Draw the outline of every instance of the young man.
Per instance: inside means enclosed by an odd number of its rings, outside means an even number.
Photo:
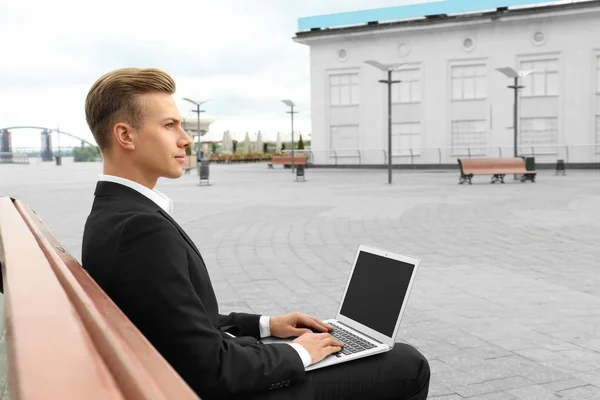
[[[175,83],[169,75],[157,69],[124,68],[110,72],[99,78],[89,91],[85,106],[87,122],[102,152],[104,164],[95,192],[95,199],[84,229],[82,256],[83,266],[103,289],[190,386],[204,399],[214,398],[331,399],[355,399],[368,397],[372,399],[426,399],[429,382],[429,367],[423,356],[411,347],[399,344],[389,353],[306,373],[304,367],[338,351],[344,346],[327,333],[332,328],[316,318],[299,313],[270,317],[241,313],[219,314],[218,305],[208,272],[198,249],[170,214],[174,204],[168,197],[154,189],[159,178],[180,178],[185,157],[185,148],[191,145],[190,139],[181,126],[181,117],[173,98]],[[283,338],[299,336],[292,344],[261,344],[258,339],[270,335]]]

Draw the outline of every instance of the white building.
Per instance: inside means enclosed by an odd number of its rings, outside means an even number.
[[[403,81],[392,86],[392,151],[394,164],[455,164],[458,156],[510,157],[513,153],[513,115],[514,91],[506,87],[514,82],[496,70],[502,67],[511,67],[520,70],[535,70],[519,82],[526,87],[519,94],[519,155],[535,155],[537,163],[554,162],[559,158],[571,163],[600,162],[600,0],[556,5],[501,8],[468,13],[409,18],[390,22],[373,21],[339,27],[314,27],[296,34],[295,41],[311,47],[312,152],[317,164],[385,164],[388,139],[388,107],[387,86],[377,81],[387,78],[387,74],[365,63],[368,59],[384,64],[403,64],[400,70],[393,73],[393,79]]]

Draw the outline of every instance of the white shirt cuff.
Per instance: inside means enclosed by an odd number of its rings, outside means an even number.
[[[305,368],[312,364],[312,359],[309,352],[301,345],[297,343],[287,343],[296,350],[300,357],[302,361]]]
[[[266,316],[261,316],[259,320],[259,327],[260,337],[263,338],[271,336],[270,327],[270,317]]]

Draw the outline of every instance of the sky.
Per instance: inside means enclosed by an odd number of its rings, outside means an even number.
[[[187,97],[198,100],[212,99],[204,105],[202,117],[214,120],[204,140],[221,140],[225,130],[230,130],[234,139],[243,140],[246,132],[253,134],[260,130],[264,140],[274,140],[278,131],[289,138],[290,124],[288,109],[280,100],[289,98],[296,103],[295,130],[310,139],[310,68],[309,48],[292,40],[296,33],[298,18],[333,13],[396,6],[432,0],[173,0],[159,2],[131,0],[0,0],[0,127],[30,125],[57,128],[94,142],[85,120],[84,101],[90,87],[98,77],[111,70],[128,66],[161,68],[173,76],[177,85],[176,100],[183,118],[195,118],[190,105],[181,99]],[[40,146],[39,131],[13,131],[12,147]],[[61,137],[61,146],[78,145],[76,141]]]
[[[228,0],[172,0],[159,2],[127,0],[80,1],[58,0],[0,0],[0,127],[30,125],[57,128],[94,142],[85,120],[84,103],[88,90],[97,78],[110,70],[128,66],[161,68],[173,76],[177,85],[176,100],[183,117],[196,119],[189,104],[180,99],[184,97],[200,100],[213,99],[205,104],[202,117],[214,120],[205,139],[221,140],[225,130],[230,130],[234,138],[242,140],[246,132],[255,133],[260,130],[265,140],[274,140],[278,131],[289,136],[290,118],[282,99],[290,99],[296,103],[295,129],[306,137],[310,135],[310,98],[309,47],[292,41],[300,17],[406,4],[412,1],[392,0]],[[40,146],[39,131],[13,131],[12,147]],[[78,145],[75,141],[61,137],[61,145]]]

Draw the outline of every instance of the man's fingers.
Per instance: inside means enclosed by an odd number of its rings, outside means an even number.
[[[323,332],[332,331],[333,329],[333,327],[332,326],[325,323],[316,317],[310,316],[309,318],[311,319],[317,324],[324,329],[318,329]]]
[[[291,336],[301,336],[308,333],[312,333],[313,332],[309,329],[301,328],[294,328],[292,331]]]
[[[326,346],[336,346],[340,347],[344,345],[343,343],[336,339],[328,333],[318,333],[318,335],[322,338],[324,342],[323,344]]]
[[[298,321],[297,322],[301,325],[315,330],[319,332],[326,332],[329,330],[321,324],[320,324],[318,320],[308,316],[304,314],[300,314],[298,317]]]

